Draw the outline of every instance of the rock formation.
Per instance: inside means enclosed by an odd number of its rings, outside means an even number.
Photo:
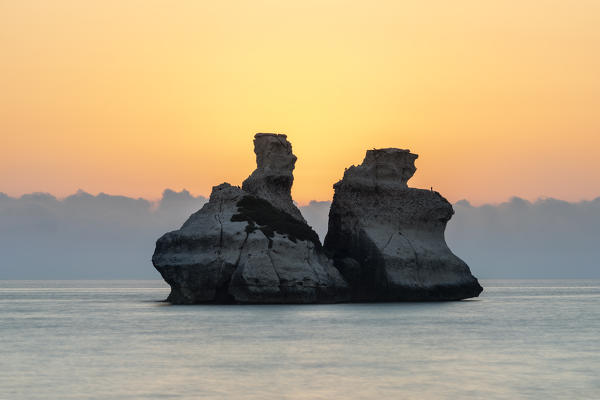
[[[418,156],[407,150],[388,148],[368,151],[362,165],[347,168],[342,179],[334,185],[335,193],[329,216],[329,227],[324,246],[326,250],[333,258],[336,266],[351,287],[352,301],[422,301],[455,300],[478,296],[482,289],[477,280],[472,276],[468,266],[450,251],[444,239],[444,229],[454,212],[450,203],[438,193],[428,190],[409,188],[407,183],[416,170],[414,162]]]
[[[293,184],[293,171],[297,158],[292,152],[291,143],[286,139],[286,135],[279,135],[264,133],[257,133],[254,140],[257,167],[249,177],[243,182],[242,189],[249,193],[267,200],[275,207],[289,214],[302,221],[305,221],[299,210],[294,204],[291,195],[291,188]]]
[[[346,283],[329,258],[325,256],[317,235],[306,223],[291,198],[292,174],[296,159],[285,135],[269,134],[256,134],[254,141],[258,167],[243,184],[242,188],[232,186],[226,183],[213,187],[209,202],[187,220],[180,229],[163,235],[157,242],[152,260],[155,267],[171,287],[171,292],[167,300],[175,304],[213,303],[301,303],[349,301],[349,291]]]

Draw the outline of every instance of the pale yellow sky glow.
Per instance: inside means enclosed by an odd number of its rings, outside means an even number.
[[[14,196],[38,190],[62,196],[81,190],[157,198],[164,188],[187,189],[196,194],[209,195],[211,187],[224,181],[237,185],[255,168],[251,142],[254,132],[286,132],[298,158],[293,195],[300,203],[331,198],[332,184],[341,178],[345,167],[361,162],[366,149],[377,147],[406,147],[420,155],[411,185],[437,189],[453,201],[466,198],[475,203],[502,201],[514,195],[532,199],[546,195],[572,201],[600,196],[600,1],[579,0],[575,2],[534,0],[508,1],[161,1],[18,1],[0,2],[0,191]]]

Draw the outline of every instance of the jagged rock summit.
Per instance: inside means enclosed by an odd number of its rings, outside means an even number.
[[[274,206],[302,221],[305,221],[299,210],[294,204],[291,195],[291,190],[294,178],[293,171],[297,158],[292,152],[292,147],[285,134],[257,133],[254,140],[254,149],[256,156],[257,167],[249,177],[242,183],[242,189],[249,193],[267,200]]]
[[[445,227],[454,212],[451,204],[437,192],[407,187],[407,183],[416,171],[414,163],[418,156],[407,150],[387,148],[368,150],[362,165],[348,167],[342,179],[334,185],[335,193],[329,216],[329,228],[324,244],[325,249],[333,258],[336,266],[351,287],[353,301],[425,301],[456,300],[478,296],[482,288],[465,263],[451,252],[444,239]]]
[[[224,183],[213,188],[209,201],[186,221],[180,229],[163,235],[157,242],[152,260],[155,267],[171,287],[171,292],[167,300],[175,304],[215,303],[330,303],[350,300],[348,286],[329,258],[325,256],[317,235],[306,223],[291,197],[295,157],[285,135],[259,133],[254,138],[257,168],[243,184],[241,188]]]

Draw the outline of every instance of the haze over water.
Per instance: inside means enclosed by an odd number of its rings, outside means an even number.
[[[493,399],[592,399],[600,397],[600,380],[596,377],[600,367],[600,280],[576,281],[509,281],[483,281],[485,290],[479,299],[444,303],[241,306],[171,306],[158,301],[167,297],[169,289],[162,281],[0,281],[0,387],[5,399],[333,399],[398,399],[478,398]]]

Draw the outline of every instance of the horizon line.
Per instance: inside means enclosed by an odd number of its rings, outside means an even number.
[[[58,201],[63,201],[69,198],[85,195],[96,198],[100,196],[115,197],[125,198],[135,200],[143,200],[152,203],[157,203],[164,199],[167,193],[172,193],[176,195],[186,194],[193,198],[199,199],[202,198],[208,201],[210,195],[200,194],[195,194],[184,188],[178,191],[170,188],[166,188],[161,192],[161,196],[152,198],[141,196],[132,196],[120,194],[112,194],[101,191],[94,194],[85,190],[80,188],[73,193],[63,196],[55,195],[49,192],[41,191],[28,192],[17,195],[9,194],[0,190],[0,199],[5,198],[9,198],[15,200],[20,200],[29,197],[50,197]],[[566,200],[551,196],[540,195],[535,198],[527,198],[517,195],[513,195],[501,201],[495,202],[472,202],[466,197],[450,203],[454,205],[465,205],[474,207],[491,206],[498,206],[504,204],[512,203],[516,201],[523,201],[532,204],[547,201],[556,201],[573,204],[589,203],[591,202],[600,201],[600,194],[591,199],[583,198],[574,201]],[[299,207],[307,207],[314,203],[331,202],[333,199],[312,199],[307,202],[293,201]],[[416,189],[421,189],[419,188],[410,187]]]

